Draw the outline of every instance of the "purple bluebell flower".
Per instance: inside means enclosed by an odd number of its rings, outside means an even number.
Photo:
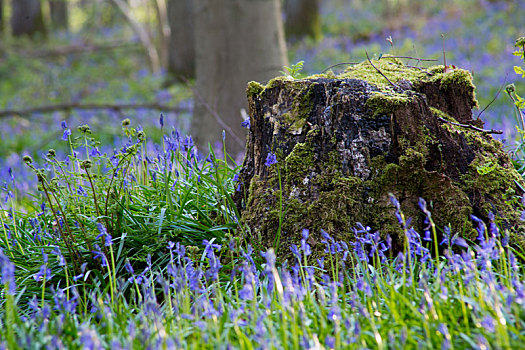
[[[269,167],[277,163],[277,160],[276,155],[270,152],[271,153],[268,153],[265,164],[265,166]]]
[[[443,338],[442,347],[441,345],[442,350],[447,350],[451,348],[451,337],[447,327],[446,324],[442,323],[440,323],[437,330],[438,330],[438,332],[442,334]]]
[[[500,234],[499,229],[496,224],[495,221],[495,217],[493,212],[491,210],[488,214],[489,222],[488,233],[489,233],[491,237],[499,237]]]
[[[98,239],[102,237],[104,240],[104,245],[107,246],[111,246],[113,242],[112,243],[112,238],[107,231],[105,227],[101,222],[97,223],[97,228],[100,233],[100,234],[96,236],[96,239]]]
[[[97,245],[99,244],[95,244],[94,247],[95,250],[91,252],[94,254],[94,259],[100,259],[101,261],[101,265],[102,267],[106,267],[108,262],[106,257],[102,251],[101,252],[100,246]]]
[[[249,117],[245,119],[241,124],[242,127],[248,129],[250,129],[251,124],[250,119]]]
[[[487,315],[480,321],[481,325],[487,332],[491,333],[495,331],[495,326],[496,324],[494,319],[488,315]]]
[[[82,324],[80,328],[79,336],[78,341],[81,346],[84,350],[99,350],[103,349],[102,343],[98,337],[97,332],[94,330],[89,328],[88,324]]]
[[[472,221],[473,221],[477,224],[476,229],[477,233],[478,231],[478,235],[477,239],[481,242],[485,240],[485,225],[483,221],[477,217],[473,215],[470,216],[470,217]]]
[[[48,268],[47,264],[43,264],[43,266],[42,264],[38,273],[37,273],[33,276],[34,280],[38,282],[44,280],[49,280],[52,276],[51,269]]]
[[[16,288],[15,275],[15,266],[3,252],[3,251],[0,247],[0,256],[1,276],[2,282],[6,288],[6,293],[14,296]]]
[[[334,349],[335,348],[335,344],[336,342],[335,337],[329,336],[328,335],[325,339],[325,342],[326,348],[330,349]]]
[[[162,129],[164,125],[164,117],[163,113],[160,113],[160,122],[159,120],[161,127]]]
[[[59,266],[65,266],[66,264],[65,259],[61,252],[59,247],[55,246],[51,254],[55,255],[58,259],[59,261]]]

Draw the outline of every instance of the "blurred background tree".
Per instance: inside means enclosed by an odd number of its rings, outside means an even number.
[[[40,37],[45,37],[47,32],[46,25],[45,26],[40,0],[11,0],[11,21],[12,35],[16,37],[25,35],[33,37],[40,35]]]
[[[279,0],[262,0],[256,1],[234,0],[195,0],[194,4],[196,69],[195,98],[195,108],[190,131],[200,149],[207,149],[208,143],[214,144],[221,141],[220,136],[223,129],[226,133],[226,150],[233,156],[243,152],[247,132],[240,126],[243,120],[240,110],[247,107],[245,90],[248,82],[252,80],[264,82],[278,75],[283,66],[287,64],[286,49]]]
[[[321,35],[321,25],[320,0],[284,0],[285,27],[286,39],[295,42],[307,36],[313,39],[320,39]]]
[[[195,50],[194,31],[193,0],[167,0],[167,10],[170,32],[168,67],[168,72],[178,81],[184,82],[195,77]]]
[[[68,30],[68,23],[69,19],[68,10],[68,4],[67,0],[49,0],[49,8],[51,20],[52,27],[57,30],[64,29]]]
[[[4,29],[4,7],[3,0],[0,0],[0,33],[3,33]]]

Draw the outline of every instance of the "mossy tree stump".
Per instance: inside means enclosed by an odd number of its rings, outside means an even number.
[[[489,133],[477,130],[483,128],[483,121],[473,118],[471,109],[477,106],[470,72],[459,69],[446,71],[442,65],[424,70],[406,67],[394,57],[371,61],[377,69],[367,61],[352,67],[338,77],[331,74],[314,76],[304,79],[276,78],[264,86],[254,82],[250,83],[247,90],[251,126],[243,166],[239,176],[240,188],[235,197],[236,203],[242,214],[243,222],[249,226],[252,243],[262,248],[274,247],[281,220],[280,244],[277,252],[280,257],[288,256],[290,244],[299,244],[303,227],[310,230],[309,242],[318,253],[324,249],[320,235],[321,228],[338,240],[353,241],[353,227],[359,222],[392,237],[394,249],[401,249],[404,239],[389,197],[390,192],[396,196],[406,217],[412,218],[411,225],[423,234],[425,216],[418,206],[419,198],[425,198],[437,227],[450,226],[453,233],[458,232],[469,240],[475,240],[476,234],[469,217],[474,215],[486,221],[491,210],[503,227],[511,230],[511,244],[525,247],[520,218],[520,201],[525,184],[501,146]],[[264,164],[270,151],[276,155],[278,163],[269,167]]]

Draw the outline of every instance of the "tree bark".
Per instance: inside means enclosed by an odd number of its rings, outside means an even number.
[[[244,151],[246,132],[241,126],[242,119],[240,110],[247,107],[245,96],[246,85],[250,80],[266,81],[276,75],[287,62],[280,5],[279,0],[259,0],[255,1],[237,0],[194,0],[196,61],[195,111],[191,126],[191,132],[200,150],[207,152],[209,142],[212,146],[221,141],[222,130],[226,131],[226,148],[228,153],[234,157]]]
[[[40,35],[45,37],[46,33],[46,30],[43,17],[40,0],[12,0],[11,5],[11,24],[13,36],[17,37],[27,35],[33,37]]]
[[[168,71],[176,80],[183,81],[195,78],[195,56],[194,33],[193,4],[194,0],[168,0],[167,7],[169,27],[170,27],[170,34],[168,58]]]
[[[63,29],[67,30],[69,26],[69,16],[68,5],[67,0],[49,0],[49,5],[52,27],[55,29]]]
[[[4,4],[3,0],[0,0],[0,33],[3,33],[4,29]]]
[[[523,249],[525,245],[524,224],[520,217],[523,206],[520,199],[524,192],[525,183],[502,148],[502,144],[489,134],[494,130],[483,130],[483,121],[472,118],[472,109],[476,104],[470,73],[459,69],[445,72],[442,65],[423,71],[406,67],[399,60],[385,58],[373,62],[375,68],[367,62],[354,66],[340,77],[329,76],[298,80],[282,78],[264,86],[251,82],[248,91],[249,111],[251,124],[245,159],[239,177],[240,190],[234,196],[242,216],[241,221],[250,227],[251,242],[261,250],[273,247],[281,257],[288,257],[290,244],[300,244],[302,229],[309,229],[314,254],[323,255],[322,229],[337,240],[354,241],[354,228],[359,222],[380,233],[383,240],[390,234],[394,250],[402,251],[405,241],[405,233],[398,221],[390,194],[395,195],[406,218],[422,237],[429,228],[425,213],[420,209],[420,198],[424,198],[438,230],[438,244],[443,237],[440,230],[450,224],[452,233],[458,233],[468,241],[476,241],[477,234],[469,217],[473,214],[488,223],[491,211],[503,227],[510,230],[510,243]],[[278,163],[271,165],[267,162],[269,153],[275,154]]]
[[[285,22],[285,32],[288,40],[295,41],[307,36],[317,40],[321,35],[320,0],[284,0],[284,10],[286,19]]]

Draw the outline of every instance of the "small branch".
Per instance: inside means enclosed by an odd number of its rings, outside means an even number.
[[[391,85],[397,88],[400,88],[395,84],[384,74],[374,65],[369,57],[368,53],[365,51],[368,61],[376,71],[382,75]]]
[[[324,73],[330,69],[338,66],[345,65],[353,65],[360,64],[357,62],[341,62],[343,63],[338,63],[330,66],[326,68],[326,69],[321,72],[321,74]]]
[[[129,48],[133,49],[138,47],[138,44],[134,42],[128,42],[124,43],[120,42],[110,42],[108,43],[95,44],[89,43],[84,43],[58,47],[45,50],[28,51],[24,50],[18,51],[15,47],[14,52],[19,55],[35,58],[62,56],[70,54],[80,54],[119,49]],[[0,45],[0,50],[10,50],[10,48],[2,47]]]
[[[214,118],[217,122],[235,141],[238,144],[242,147],[244,146],[244,143],[242,139],[237,135],[229,125],[225,123],[218,113],[213,109],[211,107],[204,99],[200,93],[195,88],[193,89],[194,95],[198,100],[205,108]]]
[[[472,125],[466,124],[462,124],[450,121],[445,119],[441,117],[437,117],[438,120],[443,122],[448,123],[453,125],[470,129],[486,133],[495,134],[502,134],[503,132],[502,130],[498,130],[492,129],[488,130],[479,128]]]
[[[386,58],[384,59],[392,58],[396,58],[411,59],[419,61],[432,62],[439,61],[436,59],[429,59],[419,58],[408,56],[383,56],[380,58]]]
[[[477,119],[479,119],[481,115],[485,112],[485,110],[489,108],[493,102],[497,99],[502,90],[505,85],[506,81],[507,81],[508,73],[506,75],[503,83],[493,99],[489,102],[485,108],[483,108],[477,116]]]
[[[424,72],[428,75],[432,76],[433,74],[423,68],[415,66],[406,65],[406,67],[420,70],[420,71]]]
[[[147,53],[150,60],[151,67],[153,72],[156,73],[160,72],[161,68],[161,64],[160,59],[158,52],[153,43],[150,35],[143,25],[136,20],[132,15],[129,6],[125,1],[121,0],[110,0],[123,14],[130,25],[133,31],[137,34]]]
[[[47,113],[59,111],[78,110],[112,110],[119,111],[129,109],[147,109],[162,110],[174,112],[189,112],[189,109],[176,106],[172,106],[155,103],[125,103],[119,104],[99,103],[101,104],[93,103],[88,103],[84,104],[80,103],[66,103],[60,104],[35,107],[24,109],[12,109],[0,110],[0,118],[11,116],[27,116],[39,113]]]

